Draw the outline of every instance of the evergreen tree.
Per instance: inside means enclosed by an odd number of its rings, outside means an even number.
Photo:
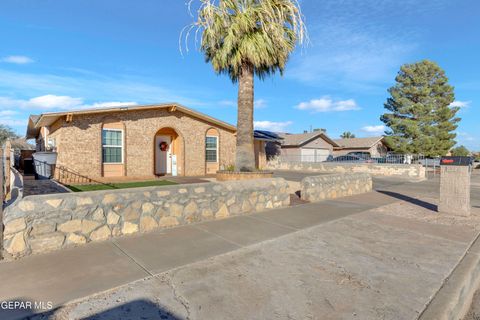
[[[455,115],[460,108],[449,106],[454,100],[454,88],[448,84],[448,79],[442,69],[436,63],[426,60],[415,63],[403,65],[395,79],[397,83],[388,90],[390,96],[384,105],[388,112],[382,115],[381,119],[389,129],[385,132],[388,145],[396,152],[403,153],[416,153],[428,156],[436,156],[445,155],[455,144],[455,130],[460,119]]]
[[[13,130],[13,129],[6,125],[0,124],[0,148],[1,148],[7,139],[14,139],[18,138],[18,136]]]
[[[456,147],[451,150],[452,157],[453,156],[469,156],[470,154],[469,150],[464,146],[462,145],[457,147]]]
[[[343,139],[355,138],[355,134],[352,133],[348,131],[347,131],[343,133],[342,133],[340,137]]]

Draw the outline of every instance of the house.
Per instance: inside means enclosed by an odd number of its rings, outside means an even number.
[[[334,155],[337,156],[344,155],[350,152],[369,152],[372,157],[381,157],[386,155],[389,150],[388,146],[386,144],[383,136],[376,137],[356,138],[336,139],[333,141],[339,146],[334,148]]]
[[[30,139],[35,139],[37,151],[56,151],[57,155],[56,163],[57,171],[63,170],[96,179],[109,178],[150,178],[161,175],[198,176],[214,173],[235,163],[236,127],[232,125],[176,103],[166,103],[153,105],[117,107],[48,113],[30,117],[26,137]],[[265,141],[256,139],[255,144],[257,164],[260,165],[265,162]]]
[[[254,130],[254,144],[255,160],[257,168],[265,168],[268,157],[268,150],[269,146],[275,146],[280,144],[283,138],[273,132],[262,130]]]
[[[320,162],[325,161],[332,155],[334,147],[339,147],[332,139],[328,137],[324,131],[319,130],[319,131],[308,132],[301,134],[279,133],[279,137],[283,138],[281,145],[276,146],[268,143],[266,147],[267,153],[267,159],[277,156],[280,156],[285,159],[290,161],[311,162]]]

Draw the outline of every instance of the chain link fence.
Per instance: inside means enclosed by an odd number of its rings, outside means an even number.
[[[283,162],[302,162],[317,163],[321,162],[328,163],[367,163],[390,164],[421,164],[425,166],[439,166],[440,162],[440,158],[427,158],[422,155],[402,154],[388,154],[384,156],[373,156],[366,152],[356,152],[343,155],[339,155],[335,156],[331,155],[278,155],[275,160]]]

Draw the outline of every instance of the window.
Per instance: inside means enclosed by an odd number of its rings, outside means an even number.
[[[217,162],[218,160],[218,137],[214,136],[206,136],[206,162]]]
[[[102,155],[103,163],[123,163],[123,130],[107,129],[102,129]]]

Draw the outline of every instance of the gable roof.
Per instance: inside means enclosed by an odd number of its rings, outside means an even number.
[[[29,139],[37,137],[41,127],[52,125],[55,121],[64,116],[71,115],[98,114],[103,113],[124,112],[154,109],[165,109],[172,108],[196,118],[212,123],[231,131],[236,131],[236,127],[228,123],[189,108],[177,103],[163,103],[160,104],[128,106],[124,106],[101,108],[74,110],[59,112],[44,113],[39,115],[31,115],[29,119],[26,136],[27,139]]]
[[[370,148],[380,141],[384,138],[383,136],[380,136],[376,137],[356,138],[338,139],[333,140],[342,148]]]
[[[321,137],[322,138],[333,146],[335,147],[339,147],[339,145],[322,131],[315,131],[307,133],[299,134],[292,134],[284,133],[278,134],[284,139],[281,146],[299,147],[311,141]]]

